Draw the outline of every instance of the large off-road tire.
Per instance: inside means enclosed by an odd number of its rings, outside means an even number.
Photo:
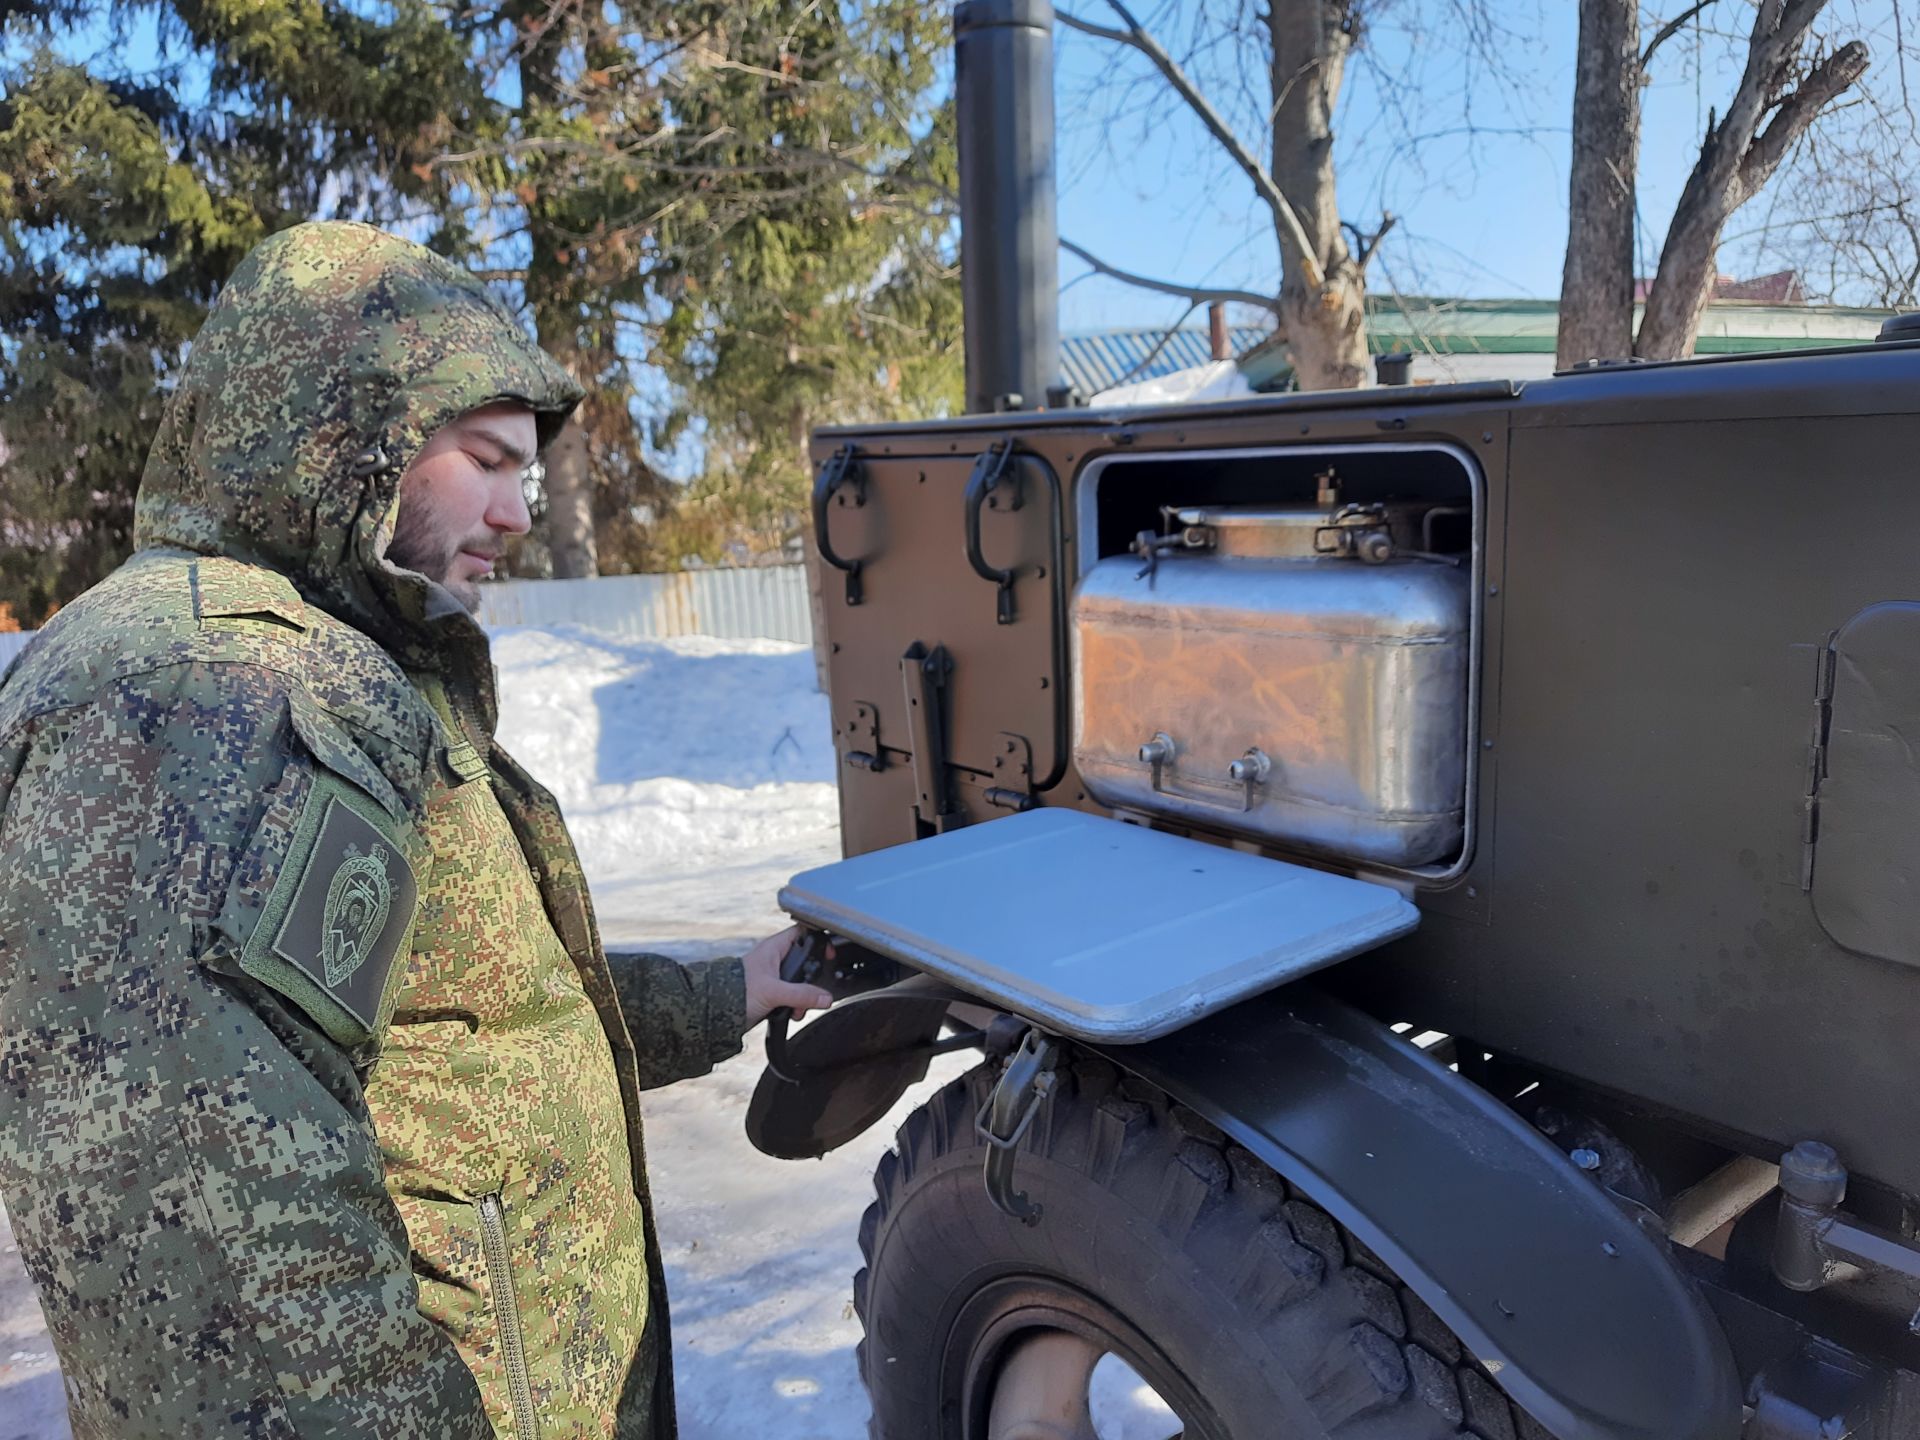
[[[1091,1056],[1064,1065],[1018,1154],[1015,1186],[1044,1208],[1038,1225],[1024,1226],[994,1209],[981,1182],[984,1147],[974,1128],[997,1071],[986,1065],[951,1083],[910,1115],[876,1171],[876,1200],[863,1217],[860,1240],[866,1264],[854,1281],[854,1301],[866,1327],[860,1362],[873,1405],[872,1440],[984,1440],[996,1388],[1012,1371],[1008,1356],[1042,1354],[1031,1342],[1050,1329],[1068,1354],[1088,1343],[1124,1358],[1181,1417],[1185,1440],[1525,1440],[1547,1433],[1514,1408],[1436,1316],[1368,1250],[1255,1158],[1191,1112]],[[1086,1434],[1084,1412],[1078,1428],[1034,1426],[1017,1434]],[[1033,1365],[1017,1362],[1025,1386]]]

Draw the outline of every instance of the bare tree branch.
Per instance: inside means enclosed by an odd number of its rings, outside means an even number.
[[[1342,221],[1342,227],[1354,237],[1354,263],[1363,272],[1377,250],[1381,241],[1396,225],[1398,218],[1391,211],[1383,213],[1380,225],[1370,234],[1363,232],[1354,222]]]
[[[1062,10],[1056,10],[1055,17],[1058,22],[1076,31],[1114,43],[1140,48],[1130,32],[1102,26]]]
[[[1156,292],[1190,300],[1196,305],[1213,301],[1236,302],[1256,306],[1278,317],[1281,312],[1280,302],[1276,297],[1238,289],[1188,286],[1143,276],[1120,269],[1107,263],[1072,241],[1062,238],[1059,245],[1097,272],[1130,285]]]
[[[1646,358],[1674,358],[1689,353],[1712,289],[1717,249],[1727,220],[1765,184],[1789,148],[1809,129],[1816,117],[1865,72],[1869,58],[1865,44],[1851,40],[1821,62],[1789,93],[1786,88],[1800,62],[1801,47],[1828,0],[1758,0],[1744,72],[1724,118],[1710,122],[1696,162],[1683,188],[1650,289],[1634,352]]]
[[[1857,81],[1869,66],[1869,52],[1863,43],[1855,39],[1827,58],[1782,102],[1764,131],[1756,138],[1740,162],[1737,177],[1742,199],[1758,192],[1774,172],[1789,148],[1827,106]]]
[[[1715,4],[1718,0],[1701,0],[1662,26],[1640,54],[1639,68],[1644,72],[1656,51],[1690,21]]]
[[[1316,291],[1325,285],[1325,274],[1298,214],[1271,175],[1233,131],[1231,127],[1160,43],[1142,28],[1120,0],[1106,0],[1129,27],[1124,31],[1099,26],[1064,11],[1055,12],[1058,20],[1070,28],[1134,48],[1148,58],[1252,182],[1256,191],[1272,210],[1278,228],[1297,255],[1305,281]]]

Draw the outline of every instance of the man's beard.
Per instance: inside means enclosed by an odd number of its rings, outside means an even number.
[[[454,560],[463,549],[486,555],[497,555],[499,549],[492,536],[477,537],[463,543],[437,527],[431,514],[424,506],[409,505],[403,502],[396,520],[394,534],[386,549],[385,559],[396,567],[417,572],[445,588],[470,612],[477,612],[481,599],[477,584],[470,581],[450,579]]]

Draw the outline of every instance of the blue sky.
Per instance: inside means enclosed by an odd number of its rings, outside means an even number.
[[[1472,69],[1445,25],[1446,13],[1468,7],[1426,4],[1434,24],[1418,32],[1423,0],[1386,4],[1370,38],[1377,61],[1351,66],[1335,133],[1341,214],[1370,230],[1384,208],[1399,217],[1369,275],[1371,288],[1432,295],[1553,298],[1558,292],[1566,233],[1569,130],[1577,31],[1574,0],[1492,0],[1513,31],[1498,43],[1505,78]],[[1276,287],[1278,263],[1269,220],[1248,186],[1170,93],[1146,122],[1106,123],[1102,102],[1140,64],[1105,41],[1062,30],[1057,38],[1062,233],[1116,266],[1159,277],[1269,291]],[[1738,79],[1726,41],[1682,36],[1660,52],[1644,100],[1640,186],[1642,273],[1649,273],[1704,131],[1707,111],[1731,95]],[[1186,304],[1094,275],[1072,256],[1062,256],[1062,329],[1075,330],[1172,324]],[[1836,0],[1828,18],[1867,38],[1876,55],[1871,80],[1898,85],[1888,2]],[[1721,269],[1745,275],[1757,264],[1780,268],[1737,238],[1757,217],[1764,198],[1733,218]],[[1200,0],[1168,0],[1148,28],[1177,34]],[[1059,6],[1109,26],[1115,20],[1101,0],[1055,0]],[[1395,91],[1381,82],[1380,69],[1412,73],[1416,89]],[[1721,22],[1749,24],[1748,6],[1727,4]],[[1464,134],[1463,88],[1472,90],[1474,135]],[[1411,146],[1409,132],[1452,132]]]

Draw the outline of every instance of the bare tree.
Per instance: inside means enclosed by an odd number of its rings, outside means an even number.
[[[1631,354],[1653,360],[1689,355],[1716,279],[1719,242],[1731,216],[1758,194],[1815,120],[1858,80],[1869,65],[1867,47],[1856,39],[1824,51],[1811,40],[1812,27],[1829,0],[1758,0],[1748,35],[1743,73],[1723,115],[1710,114],[1701,149],[1672,218]],[[1570,197],[1570,236],[1561,312],[1560,363],[1625,356],[1619,311],[1631,316],[1632,254],[1617,245],[1618,214],[1623,200],[1630,215],[1638,153],[1638,90],[1659,47],[1719,0],[1700,0],[1667,21],[1637,55],[1638,0],[1581,0],[1581,58],[1575,93],[1575,162]]]
[[[1641,124],[1640,111],[1641,66],[1638,0],[1580,0],[1570,179],[1570,223],[1561,290],[1557,362],[1563,368],[1592,357],[1620,358],[1633,353],[1633,262],[1636,188]]]
[[[1301,388],[1352,388],[1368,382],[1368,358],[1365,333],[1365,268],[1386,222],[1350,249],[1336,201],[1332,119],[1358,27],[1357,0],[1280,0],[1261,15],[1269,48],[1270,162],[1264,163],[1164,45],[1118,0],[1106,0],[1122,24],[1112,28],[1063,11],[1058,18],[1066,27],[1131,49],[1146,57],[1167,85],[1250,182],[1270,216],[1281,260],[1279,296],[1156,280],[1117,269],[1071,243],[1067,248],[1103,274],[1196,302],[1228,300],[1260,305],[1280,319]]]

